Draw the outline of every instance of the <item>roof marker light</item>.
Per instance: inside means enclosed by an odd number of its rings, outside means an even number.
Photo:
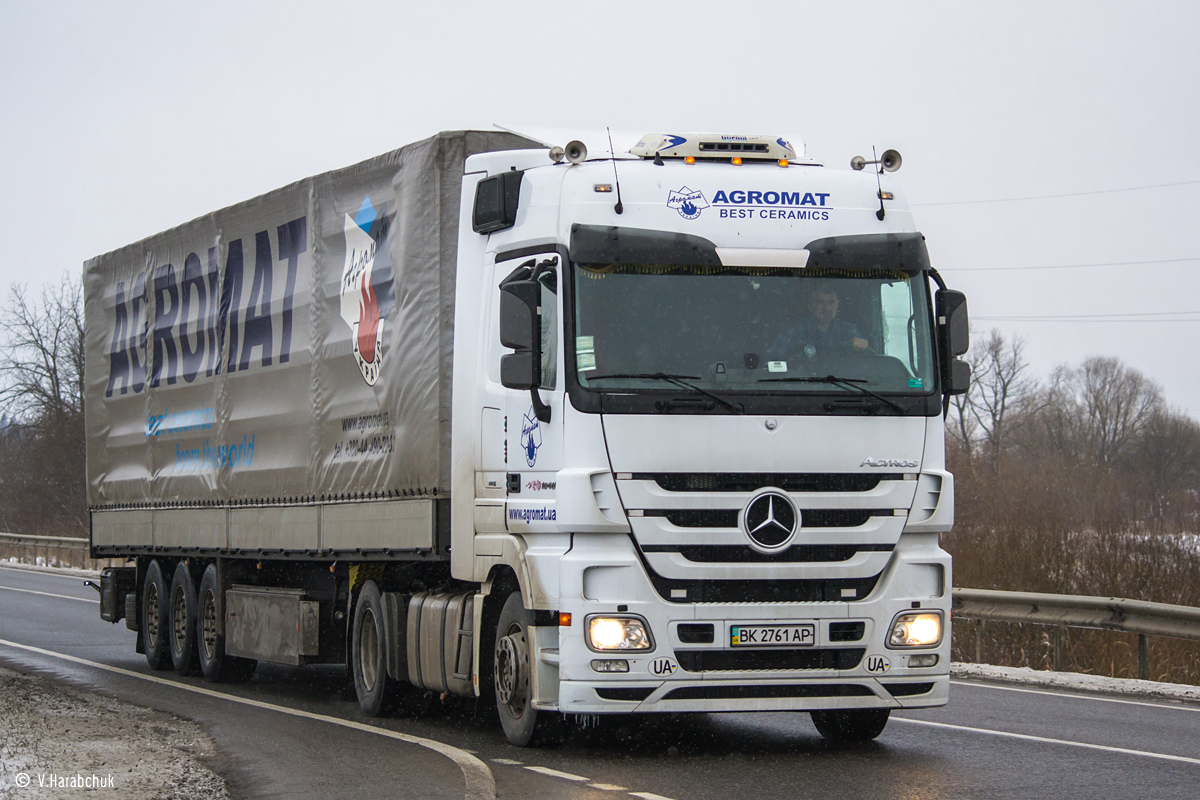
[[[696,160],[694,156],[688,156],[686,157],[685,158],[685,163],[690,165],[695,164]]]
[[[742,165],[742,157],[732,157],[731,162],[734,166],[738,166]]]
[[[783,158],[778,161],[778,165],[785,168],[789,166],[789,161],[785,158]]]

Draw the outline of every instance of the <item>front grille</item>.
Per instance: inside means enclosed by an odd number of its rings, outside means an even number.
[[[747,546],[733,545],[691,546],[661,545],[644,545],[643,551],[649,553],[678,553],[687,561],[699,563],[823,563],[847,561],[860,552],[891,552],[893,545],[794,545],[777,553],[762,553]]]
[[[709,644],[713,643],[715,634],[713,623],[680,623],[677,628],[677,634],[680,642],[692,644]]]
[[[608,700],[640,702],[644,700],[654,691],[654,687],[629,687],[627,688],[596,688],[595,691],[600,698]]]
[[[646,510],[643,515],[653,517],[664,517],[673,525],[677,527],[694,528],[737,528],[739,511],[735,510],[714,509],[673,509],[671,510]]]
[[[647,509],[642,513],[647,517],[664,517],[675,527],[690,528],[737,528],[738,524],[739,511],[735,509]],[[841,527],[858,527],[865,524],[872,516],[892,516],[892,510],[848,509],[811,509],[801,511],[801,529]]]
[[[863,638],[865,631],[865,623],[861,621],[853,622],[831,622],[829,626],[829,640],[836,642],[859,641]]]
[[[932,691],[934,684],[930,682],[916,683],[884,684],[890,694],[896,697],[904,697],[925,694]]]
[[[822,473],[804,474],[782,473],[632,473],[632,479],[653,481],[666,491],[677,492],[751,492],[766,487],[774,487],[790,492],[863,492],[873,490],[882,480],[903,480],[903,474],[881,473]]]
[[[876,575],[862,578],[837,579],[725,580],[689,580],[665,578],[657,574],[647,563],[648,573],[655,590],[666,601],[676,603],[780,603],[834,601],[855,601],[865,599],[872,591],[880,576]]]
[[[822,685],[787,685],[705,686],[683,687],[672,690],[664,696],[664,700],[714,699],[790,698],[832,697],[875,696],[867,686],[856,685],[824,684]]]
[[[682,669],[689,672],[767,670],[812,670],[819,669],[850,670],[858,666],[865,652],[862,648],[843,649],[821,648],[804,649],[695,650],[685,650],[675,651],[675,657]]]

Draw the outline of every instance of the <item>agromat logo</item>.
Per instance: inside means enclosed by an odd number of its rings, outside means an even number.
[[[376,210],[369,197],[365,197],[355,217],[344,214],[344,228],[346,255],[340,286],[340,315],[351,329],[354,357],[365,382],[372,387],[377,381],[382,367],[385,320],[394,312],[395,305],[392,267],[387,245],[391,222],[385,210]]]

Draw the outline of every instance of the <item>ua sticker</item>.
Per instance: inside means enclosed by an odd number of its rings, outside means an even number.
[[[666,677],[672,675],[678,668],[677,664],[672,658],[666,657],[651,660],[648,668],[651,673],[657,677]]]
[[[865,667],[868,672],[875,674],[879,674],[887,672],[890,668],[890,662],[887,657],[880,655],[871,655],[866,658]]]

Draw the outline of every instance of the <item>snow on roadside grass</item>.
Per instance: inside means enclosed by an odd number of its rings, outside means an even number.
[[[951,664],[951,677],[956,678],[972,678],[1038,686],[1049,688],[1147,697],[1200,702],[1200,687],[1195,686],[1082,674],[1078,673],[1035,670],[1023,667],[1002,667],[990,665],[955,662]]]
[[[77,798],[82,796],[128,800],[192,800],[229,798],[224,780],[204,763],[217,755],[212,739],[194,722],[92,693],[38,676],[0,669],[0,796],[7,798]]]

